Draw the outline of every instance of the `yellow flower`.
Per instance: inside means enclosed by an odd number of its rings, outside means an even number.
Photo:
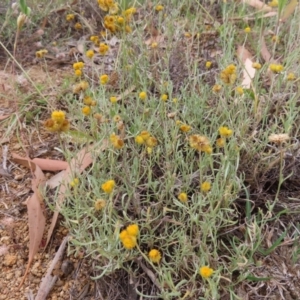
[[[139,232],[139,226],[136,224],[130,224],[132,225],[128,225],[126,229],[127,233],[132,236],[138,236]]]
[[[284,67],[280,64],[270,64],[270,65],[269,67],[271,71],[275,73],[279,73],[283,71]]]
[[[224,138],[220,138],[216,140],[216,143],[217,147],[222,148],[226,145],[225,144],[226,140]]]
[[[89,96],[85,96],[83,100],[83,103],[88,106],[92,106],[91,105],[93,101],[91,97]]]
[[[136,237],[128,235],[126,236],[121,240],[124,247],[125,248],[129,250],[134,248],[136,246],[137,242],[137,241]]]
[[[189,38],[193,35],[189,32],[185,32],[184,35],[186,38]]]
[[[145,141],[147,146],[151,148],[155,147],[157,144],[158,143],[156,138],[151,136]]]
[[[53,111],[51,115],[51,118],[53,121],[61,124],[65,119],[65,112],[61,111]]]
[[[108,11],[111,14],[116,14],[118,12],[119,8],[117,3],[116,3],[112,0],[98,0],[98,4],[101,10],[102,10],[106,12]]]
[[[212,87],[212,91],[218,93],[221,91],[222,87],[221,85],[216,84]]]
[[[172,99],[173,103],[177,103],[178,101],[178,99],[176,98],[174,98]]]
[[[145,100],[147,97],[147,93],[144,91],[143,91],[139,93],[139,97],[141,100]]]
[[[181,192],[178,196],[178,199],[182,202],[187,202],[188,198],[187,194],[185,192]]]
[[[272,42],[277,43],[281,42],[280,41],[280,38],[278,36],[274,35],[272,38]]]
[[[113,191],[115,185],[115,181],[113,180],[109,180],[107,181],[101,185],[102,190],[106,193],[109,194]]]
[[[78,178],[74,178],[70,183],[70,186],[73,187],[77,186],[79,183],[79,179]]]
[[[135,142],[140,145],[145,143],[145,142],[142,136],[141,135],[137,135],[135,138]]]
[[[86,51],[86,56],[91,59],[92,59],[94,55],[94,51],[93,50],[90,50]]]
[[[129,8],[123,12],[123,15],[128,18],[129,17],[134,14],[136,13],[136,8],[134,7],[130,7],[132,8]]]
[[[120,116],[118,115],[116,115],[113,117],[113,121],[117,123],[121,121],[122,120]]]
[[[99,199],[95,201],[94,206],[95,210],[98,211],[102,209],[106,206],[106,200],[102,199]]]
[[[95,44],[97,45],[99,41],[99,37],[94,35],[90,37],[90,41],[91,41]]]
[[[233,130],[232,130],[225,126],[221,126],[219,129],[219,133],[221,136],[222,137],[229,137],[233,134]]]
[[[75,75],[78,77],[82,76],[82,71],[80,69],[76,69],[78,70],[75,70]]]
[[[207,61],[205,65],[206,69],[210,69],[212,65],[212,62],[211,61]]]
[[[206,193],[206,192],[210,191],[211,187],[211,186],[210,182],[204,181],[201,185],[201,191]]]
[[[239,86],[240,87],[236,87],[235,91],[236,89],[236,91],[239,95],[243,95],[244,93],[244,92],[243,88]]]
[[[112,144],[114,148],[119,149],[123,148],[124,144],[124,142],[119,136],[114,133],[110,135],[110,141]]]
[[[90,106],[84,106],[82,109],[82,113],[86,116],[90,115],[91,111],[91,110]]]
[[[161,255],[160,251],[156,249],[153,249],[149,251],[148,255],[151,262],[155,263],[159,263],[161,259]]]
[[[293,81],[296,80],[296,77],[294,73],[289,73],[287,76],[287,80],[289,81]]]
[[[250,33],[251,32],[251,28],[249,26],[245,28],[244,31],[246,33]]]
[[[262,67],[260,63],[256,62],[255,61],[252,65],[253,68],[258,70],[262,68],[260,67]]]
[[[45,49],[43,49],[36,52],[36,57],[38,58],[42,58],[49,52]]]
[[[158,47],[158,43],[157,42],[153,42],[151,45],[151,49],[152,47],[153,49]]]
[[[166,94],[162,94],[161,96],[161,100],[165,102],[168,100],[168,95]]]
[[[105,55],[108,51],[109,50],[109,46],[105,43],[100,43],[99,48],[99,52],[101,55]]]
[[[143,139],[145,141],[151,136],[149,132],[147,131],[142,131],[140,134],[140,135]]]
[[[278,0],[273,0],[267,4],[269,5],[267,6],[274,7],[272,8],[278,7]]]
[[[75,29],[78,30],[82,29],[82,26],[78,21],[74,26]]]
[[[162,5],[157,5],[155,8],[156,11],[160,11],[164,10],[164,6]]]
[[[153,148],[151,147],[147,147],[146,150],[148,155],[149,155],[153,152]]]
[[[66,19],[68,22],[74,20],[75,19],[75,15],[73,14],[67,14],[66,17]]]
[[[109,80],[109,76],[106,74],[102,75],[100,77],[100,83],[103,85],[107,84],[108,80]]]
[[[207,266],[202,266],[199,271],[199,273],[203,278],[207,278],[211,277],[214,271],[213,270],[213,269]]]
[[[197,150],[201,152],[201,151],[207,153],[207,154],[211,154],[212,150],[212,146],[211,148],[209,140],[207,137],[196,134],[194,135],[189,136],[189,143],[191,147],[192,148]]]
[[[117,97],[113,96],[111,97],[110,98],[110,102],[114,104],[115,103],[118,101]]]
[[[86,81],[81,81],[79,84],[81,90],[84,91],[89,87],[89,83]]]
[[[232,64],[231,64],[228,66],[221,72],[220,77],[222,81],[226,84],[233,84],[235,81],[237,76],[236,73],[236,66]]]
[[[182,124],[179,128],[182,132],[189,132],[191,130],[191,126],[190,126],[186,124]]]
[[[73,64],[73,69],[76,70],[80,70],[84,67],[84,63],[82,62],[78,62]]]

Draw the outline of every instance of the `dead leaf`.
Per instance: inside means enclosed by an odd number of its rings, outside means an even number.
[[[11,116],[9,115],[1,115],[0,117],[0,121],[5,119]]]
[[[51,177],[46,183],[46,186],[50,188],[51,189],[56,188],[62,181],[65,175],[65,170],[64,170],[60,172]]]
[[[271,55],[267,48],[265,41],[264,36],[262,33],[260,38],[261,50],[261,54],[263,58],[266,61],[264,62],[269,62],[271,58]]]
[[[52,272],[57,263],[62,259],[63,253],[66,245],[69,239],[68,235],[67,237],[65,237],[55,255],[55,256],[50,265],[45,276],[42,280],[36,297],[35,300],[45,300],[47,296],[51,290],[57,279],[57,275],[51,276]]]
[[[243,46],[238,46],[237,53],[238,56],[244,65],[243,74],[243,79],[241,85],[244,89],[245,88],[249,89],[251,87],[252,77],[253,79],[256,71],[252,66],[253,62],[251,53]]]
[[[55,160],[47,159],[35,158],[31,160],[42,169],[40,170],[55,171],[59,171],[64,170],[68,167],[68,163],[64,161]]]
[[[286,6],[280,19],[280,22],[284,22],[292,15],[296,8],[298,4],[298,0],[291,0],[289,4],[287,5]]]
[[[66,183],[70,182],[72,179],[72,175],[75,174],[79,174],[83,172],[93,161],[91,153],[89,152],[92,150],[86,147],[79,152],[77,153],[76,157],[72,159],[69,165],[65,171],[64,175],[62,178],[61,184],[58,197],[56,201],[56,207],[52,220],[48,233],[46,245],[45,247],[47,247],[51,237],[56,224],[60,209],[62,202],[63,204],[65,193],[67,187]],[[105,146],[102,146],[102,150],[107,147],[105,143]]]
[[[257,0],[242,0],[242,2],[247,4],[257,9],[260,9],[262,11],[268,12],[272,11],[272,8],[261,1]]]
[[[31,161],[27,158],[23,158],[23,163],[25,166],[25,160],[30,167],[33,174],[32,185],[33,194],[26,202],[28,212],[29,234],[29,254],[28,261],[25,273],[21,282],[19,286],[22,286],[25,280],[30,268],[32,262],[35,255],[38,251],[43,235],[45,227],[46,220],[43,211],[43,199],[39,189],[44,186],[46,179],[41,169]]]

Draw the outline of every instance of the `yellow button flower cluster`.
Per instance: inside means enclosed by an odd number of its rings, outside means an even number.
[[[126,229],[122,230],[120,234],[119,233],[119,237],[122,243],[124,248],[129,249],[133,249],[137,244],[137,237],[139,233],[139,228],[137,224],[130,224],[132,225],[128,225]]]

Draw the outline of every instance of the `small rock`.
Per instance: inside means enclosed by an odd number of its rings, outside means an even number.
[[[6,275],[6,280],[11,280],[13,277],[13,273],[11,272]]]
[[[4,262],[3,262],[5,266],[12,266],[16,263],[17,259],[17,256],[16,255],[8,254],[4,257]]]

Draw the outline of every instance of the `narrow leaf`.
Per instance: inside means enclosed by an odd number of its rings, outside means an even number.
[[[296,8],[298,4],[298,1],[296,0],[291,0],[290,2],[285,8],[281,17],[280,21],[283,22],[284,22],[292,15]]]

